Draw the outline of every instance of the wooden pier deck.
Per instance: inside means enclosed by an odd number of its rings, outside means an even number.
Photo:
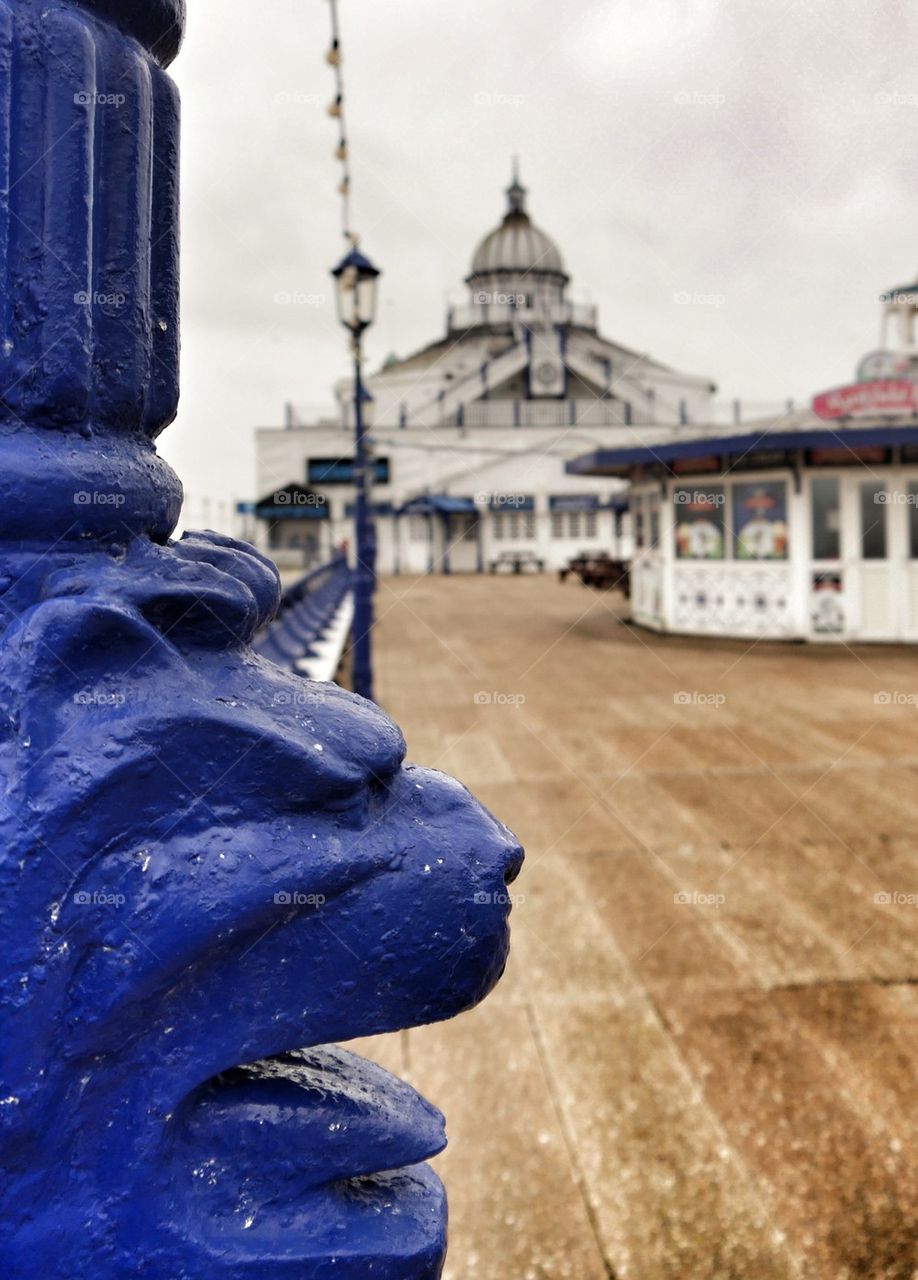
[[[406,732],[411,759],[456,774],[524,840],[529,861],[514,889],[513,954],[505,979],[486,1004],[452,1023],[362,1044],[447,1111],[452,1146],[438,1163],[451,1195],[450,1280],[853,1280],[918,1278],[918,1114],[915,1083],[918,1024],[918,655],[904,649],[803,647],[654,637],[620,622],[621,599],[545,578],[402,578],[383,581],[378,602],[378,692],[382,703]]]

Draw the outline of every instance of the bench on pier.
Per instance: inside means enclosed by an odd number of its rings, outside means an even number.
[[[571,573],[580,580],[583,585],[603,589],[620,588],[626,597],[630,599],[630,566],[628,562],[614,558],[604,551],[596,553],[581,553],[569,561],[568,565],[559,570],[559,579],[563,583]]]
[[[520,574],[527,570],[538,572],[544,571],[545,562],[530,550],[504,550],[491,562],[489,567],[492,574],[504,571]]]

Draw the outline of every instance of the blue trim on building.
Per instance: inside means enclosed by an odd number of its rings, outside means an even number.
[[[392,502],[381,502],[372,505],[372,513],[377,516],[392,516],[395,512]],[[353,517],[356,513],[356,503],[348,503],[345,507],[345,514],[348,518]]]
[[[400,515],[429,515],[478,514],[478,509],[472,498],[449,495],[423,495],[409,501],[402,506],[396,514]]]
[[[549,497],[549,511],[580,512],[596,511],[600,509],[600,500],[598,495],[583,494],[585,495],[570,494],[572,495],[553,495]]]
[[[849,447],[853,449],[875,445],[918,444],[918,426],[898,427],[884,425],[877,427],[861,427],[850,429],[815,429],[807,431],[752,432],[731,436],[715,436],[619,449],[599,449],[567,462],[565,469],[568,474],[588,476],[622,473],[635,466],[685,459],[714,456],[726,457],[758,450],[792,450],[814,448]]]
[[[492,495],[489,501],[489,509],[493,511],[533,511],[535,507],[534,497],[521,495]]]

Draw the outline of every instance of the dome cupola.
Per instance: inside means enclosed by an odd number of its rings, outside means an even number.
[[[515,164],[512,182],[507,189],[508,208],[501,224],[480,242],[473,256],[471,274],[466,278],[474,293],[483,289],[498,288],[508,293],[541,294],[550,293],[554,300],[560,299],[568,279],[560,252],[552,239],[532,222],[526,207],[527,190],[520,182],[518,171]]]

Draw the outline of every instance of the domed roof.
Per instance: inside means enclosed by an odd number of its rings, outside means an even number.
[[[515,171],[513,180],[507,191],[509,207],[501,225],[483,239],[476,250],[472,262],[471,278],[502,272],[529,274],[549,274],[567,279],[561,255],[554,241],[544,232],[533,224],[525,207],[526,191]]]

